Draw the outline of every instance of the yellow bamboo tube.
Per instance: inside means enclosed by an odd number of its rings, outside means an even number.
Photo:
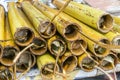
[[[22,16],[29,26],[31,26],[32,31],[34,32],[35,36],[32,42],[33,43],[35,44],[31,47],[30,46],[30,50],[33,54],[37,55],[41,55],[44,54],[47,50],[47,44],[46,40],[44,40],[34,28],[33,26],[28,19],[21,9],[18,9],[19,12],[21,16]]]
[[[62,15],[58,15],[55,19],[54,21],[53,19],[53,22],[56,26],[58,32],[67,40],[72,41],[78,39],[78,33],[75,29],[75,27],[76,27],[80,26],[75,23],[71,21],[73,20],[69,19],[69,17]],[[40,11],[51,19],[55,16],[53,15],[56,15],[57,11],[55,11],[44,4],[43,4],[39,2],[35,1],[33,4],[36,8],[40,10]]]
[[[3,6],[1,4],[0,7],[0,32],[1,36],[0,34],[0,40],[4,40],[4,30],[5,18],[5,11]],[[2,56],[3,52],[4,42],[0,42],[0,59]]]
[[[110,52],[110,54],[105,57],[100,61],[100,66],[103,69],[107,71],[107,70],[112,70],[114,68],[113,65],[116,66],[117,63],[118,63],[118,60],[117,60],[118,59],[117,56],[114,53]],[[110,61],[110,62],[109,62]],[[112,65],[113,64],[113,65]]]
[[[78,56],[78,66],[84,71],[89,72],[93,70],[97,64],[92,60],[88,57],[87,53],[83,53],[82,55]],[[94,60],[95,58],[96,60],[95,56],[94,56],[90,54],[92,53],[88,52]]]
[[[64,12],[70,15],[79,20],[95,29],[100,31],[101,32],[105,33],[112,29],[113,25],[113,19],[111,15],[102,11],[98,9],[93,8],[86,5],[80,4],[76,2],[72,1],[71,1],[68,6],[64,9]],[[53,4],[55,4],[59,9],[64,5],[66,1],[64,0],[53,0]]]
[[[5,32],[5,38],[4,39],[9,41],[4,42],[4,46],[3,53],[1,60],[1,63],[7,66],[12,66],[14,64],[13,61],[19,51],[19,49],[15,43],[14,42],[11,31],[9,25],[8,20],[8,16],[6,16],[5,25],[4,30],[5,28],[4,32],[5,30],[4,34]]]
[[[62,70],[66,71],[66,73],[72,72],[77,66],[77,57],[73,55],[72,54],[70,51],[66,51],[64,55],[61,57],[60,62],[60,63]]]
[[[21,46],[25,46],[29,45],[32,41],[34,37],[34,34],[32,30],[30,29],[31,27],[27,25],[26,21],[21,17],[18,11],[16,4],[13,2],[9,2],[8,5],[8,16],[11,30],[12,34],[14,37],[16,44],[17,44]]]
[[[38,31],[43,38],[49,38],[53,36],[56,32],[56,28],[54,24],[49,22],[51,21],[50,20],[38,10],[33,6],[32,5],[30,2],[26,1],[22,2],[22,8],[25,13],[34,26],[37,31],[38,29]],[[50,25],[47,24],[51,23],[50,24]]]
[[[120,25],[116,24],[114,24],[113,27],[112,31],[118,33],[116,32],[120,33]]]
[[[53,72],[50,72],[47,69],[52,70],[53,71],[54,70],[54,65],[55,65],[55,59],[49,54],[49,52],[46,52],[46,53],[40,56],[37,56],[37,65],[41,72],[41,75],[44,78],[48,80],[48,79],[51,79],[53,77],[54,73]],[[57,73],[59,70],[58,64],[56,68]],[[46,69],[46,68],[48,68]]]
[[[35,65],[36,61],[35,55],[32,55],[34,54],[29,51],[25,51],[20,57],[16,63],[16,71],[20,72],[24,72],[25,71],[29,68],[33,67]]]
[[[116,24],[120,25],[120,17],[116,16],[113,16],[115,24]]]
[[[56,35],[54,36],[49,39],[48,40],[48,41],[47,45],[48,43],[48,48],[52,55],[53,54],[55,56],[57,56],[59,52],[61,57],[65,52],[66,50],[66,44],[62,37],[58,36],[60,35]],[[60,53],[59,51],[60,48]]]

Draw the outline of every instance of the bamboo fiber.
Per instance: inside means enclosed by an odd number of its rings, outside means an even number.
[[[54,70],[55,60],[49,53],[50,52],[46,52],[46,53],[42,55],[37,57],[37,65],[41,72],[41,76],[44,78],[48,80],[49,79],[51,79],[54,74],[52,73],[54,72],[50,72],[45,69],[47,68],[53,71]],[[58,73],[59,69],[58,64],[56,70]]]
[[[30,21],[31,21],[35,28],[40,34],[43,38],[49,38],[53,36],[56,32],[56,28],[54,24],[49,22],[51,21],[50,20],[38,10],[33,6],[32,5],[30,2],[26,1],[25,1],[23,2],[22,3],[22,8],[25,13],[28,17]]]
[[[101,34],[90,28],[88,28],[90,27],[80,22],[75,19],[64,13],[60,13],[58,17],[56,18],[56,22],[60,20],[62,21],[62,20],[66,19],[70,21],[71,21],[71,23],[77,24],[75,25],[71,25],[71,27],[73,27],[72,31],[73,30],[75,30],[77,32],[73,32],[77,34],[75,35],[79,35],[75,28],[76,26],[77,28],[77,29],[82,30],[83,33],[97,41],[100,42],[107,44],[110,44],[109,40],[104,36]],[[97,56],[99,57],[103,57],[107,55],[108,55],[110,50],[97,45],[97,44],[88,39],[83,36],[83,40],[84,38],[86,42],[87,42],[89,50]],[[52,9],[45,5],[39,2],[34,2],[33,5],[39,9],[39,10],[51,18],[51,14],[53,17],[54,13],[55,13],[58,11],[53,9]],[[71,37],[71,41],[75,40],[82,37],[82,35],[81,35],[77,37],[72,36],[74,35],[70,35]],[[61,26],[58,28],[62,29],[65,27],[61,27]],[[64,21],[64,23],[69,23],[66,21]],[[65,31],[63,30],[61,30],[61,32]],[[58,24],[55,24],[58,25],[59,24],[60,25],[59,23],[60,23],[60,21]],[[62,34],[61,35],[64,37],[64,35]],[[68,27],[70,27],[69,25]],[[102,52],[101,50],[102,48]]]
[[[35,29],[32,24],[31,24],[26,16],[20,8],[18,9],[21,16],[22,16],[29,26],[31,26],[32,31],[34,32],[35,36],[32,42],[33,43],[35,44],[31,47],[30,46],[30,50],[33,54],[37,55],[41,55],[44,54],[47,50],[47,44],[46,40],[43,39]]]
[[[17,9],[17,7],[15,3],[13,2],[9,2],[8,5],[8,17],[10,25],[11,31],[16,43],[17,44],[21,46],[25,46],[29,45],[32,41],[34,37],[34,34],[32,30],[30,29],[31,27],[27,25],[26,21],[21,17]]]
[[[7,66],[12,66],[14,64],[13,61],[16,56],[20,50],[19,49],[15,43],[14,42],[11,31],[9,25],[8,18],[7,17],[9,16],[6,15],[5,25],[4,30],[5,28],[4,32],[5,30],[4,34],[5,32],[5,38],[3,39],[8,40],[10,40],[5,42],[4,41],[4,45],[3,54],[1,59],[1,63]]]
[[[54,36],[49,39],[48,40],[48,41],[47,45],[48,43],[48,48],[51,54],[54,54],[52,55],[57,56],[59,52],[61,57],[65,52],[66,50],[66,44],[62,37],[58,36],[60,35],[56,35]],[[59,51],[60,48],[60,53]]]
[[[86,5],[80,4],[76,2],[72,1],[71,1],[68,6],[64,9],[64,12],[70,15],[79,20],[95,29],[100,31],[104,33],[105,33],[112,29],[113,25],[113,19],[111,15],[102,11],[98,9],[93,8]],[[65,4],[65,0],[53,0],[53,4],[55,4],[59,9]]]
[[[53,21],[57,28],[57,31],[67,40],[72,41],[78,39],[78,35],[79,35],[77,31],[76,32],[75,27],[79,27],[77,26],[81,27],[80,26],[73,22],[71,21],[73,20],[69,19],[69,17],[62,15],[58,15],[55,19],[54,21],[53,19]],[[55,16],[53,15],[56,15],[57,11],[55,11],[47,6],[39,2],[35,1],[33,4],[36,8],[40,10],[40,11],[51,19]]]
[[[4,30],[5,18],[5,11],[3,6],[1,4],[0,7],[0,32],[1,36],[0,34],[0,40],[4,41],[2,40],[4,40]],[[0,59],[2,57],[3,53],[4,42],[1,42],[0,43]]]

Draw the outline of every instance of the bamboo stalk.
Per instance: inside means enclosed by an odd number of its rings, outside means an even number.
[[[80,4],[76,2],[72,1],[71,1],[68,6],[64,9],[64,12],[70,15],[79,20],[95,29],[100,31],[104,33],[106,33],[110,30],[112,29],[113,25],[113,19],[111,15],[98,9],[93,8],[86,5]],[[53,4],[57,5],[55,6],[58,7],[60,9],[65,3],[67,1],[63,0],[53,0]]]
[[[25,13],[28,17],[30,21],[31,21],[35,28],[40,34],[43,38],[49,38],[53,36],[56,32],[56,28],[54,24],[52,23],[48,26],[47,26],[50,22],[50,20],[38,10],[33,6],[32,5],[30,2],[26,1],[25,1],[23,2],[22,3],[22,8]]]
[[[17,44],[21,46],[25,46],[29,45],[32,41],[34,37],[34,34],[32,30],[31,29],[31,28],[22,17],[22,15],[21,17],[19,13],[16,5],[15,2],[9,2],[8,5],[8,16],[10,24],[11,31],[16,43]]]
[[[14,42],[11,31],[9,25],[8,18],[7,17],[9,16],[6,16],[6,20],[5,21],[6,23],[4,28],[5,30],[4,29],[5,33],[4,31],[5,35],[4,39],[6,40],[10,40],[5,42],[4,41],[4,45],[3,54],[1,59],[1,63],[7,66],[12,66],[14,64],[13,61],[15,57],[18,53],[20,51],[16,44]]]

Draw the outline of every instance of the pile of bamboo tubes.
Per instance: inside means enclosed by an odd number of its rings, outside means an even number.
[[[98,9],[93,8],[70,0],[53,0],[52,4],[53,3],[58,9],[53,9],[46,5],[38,1],[32,1],[34,2],[27,1],[19,2],[19,4],[14,2],[9,2],[8,5],[8,12],[5,12],[4,8],[1,4],[0,7],[0,43],[0,80],[18,80],[28,71],[36,64],[41,73],[42,78],[46,80],[54,79],[55,75],[59,75],[63,77],[63,79],[67,79],[67,73],[69,73],[79,68],[80,69],[84,71],[89,72],[96,68],[101,70],[112,80],[113,80],[110,75],[103,71],[105,71],[113,69],[115,69],[115,67],[120,61],[120,26],[119,18],[115,16],[114,17],[107,13]],[[16,72],[21,72],[22,74],[18,76],[16,76]],[[115,20],[115,22],[112,21]]]

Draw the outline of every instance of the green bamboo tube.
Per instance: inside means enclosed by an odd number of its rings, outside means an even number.
[[[70,51],[66,51],[64,55],[61,57],[60,62],[60,63],[62,70],[66,71],[66,73],[72,72],[74,69],[75,71],[75,69],[77,66],[77,57],[73,55],[72,54]]]
[[[32,31],[30,26],[28,26],[26,22],[20,15],[17,8],[16,4],[13,2],[9,2],[8,5],[8,17],[10,25],[11,31],[16,43],[17,44],[21,46],[25,46],[29,45],[32,41],[34,37],[34,35],[33,31]]]
[[[21,9],[18,9],[21,16],[22,16],[29,26],[31,26],[32,31],[34,32],[35,36],[33,39],[32,43],[34,43],[34,44],[31,48],[30,46],[30,50],[33,54],[37,55],[41,55],[44,54],[47,50],[47,44],[46,40],[44,40],[34,28],[32,24],[31,24],[26,16]]]
[[[103,58],[100,62],[100,67],[105,70],[107,71],[108,70],[112,70],[114,68],[112,64],[113,63],[110,63],[113,62],[114,66],[116,66],[118,62],[118,60],[116,59],[118,59],[116,55],[114,53],[110,52],[110,54]],[[109,62],[105,60],[107,60],[111,61],[112,62]]]
[[[0,31],[1,37],[0,35],[0,40],[4,40],[4,31],[5,19],[5,10],[3,6],[1,4],[0,7]],[[0,59],[2,57],[3,53],[4,42],[0,42]]]
[[[55,60],[49,53],[50,52],[46,52],[46,53],[42,55],[37,57],[37,65],[41,72],[41,76],[46,79],[47,79],[47,80],[52,78],[54,74],[52,73],[54,72],[50,72],[45,69],[47,68],[51,70],[54,70]],[[57,71],[59,71],[59,68],[57,64],[56,72]]]
[[[55,19],[54,21],[53,19],[53,22],[56,26],[58,32],[67,40],[72,41],[78,39],[78,35],[79,33],[75,30],[75,26],[76,27],[80,26],[75,23],[71,21],[73,20],[70,19],[66,16],[62,15],[58,15]],[[55,11],[44,4],[41,3],[36,1],[36,2],[33,3],[34,6],[41,11],[41,12],[47,16],[51,19],[55,16],[53,15],[56,15],[57,11]]]
[[[5,32],[5,38],[3,39],[8,40],[10,40],[5,42],[4,41],[4,45],[3,54],[1,59],[1,63],[7,66],[12,66],[14,64],[13,61],[16,56],[20,50],[19,49],[15,43],[14,43],[11,31],[9,25],[7,16],[6,15],[5,25],[4,30],[5,28],[4,32],[5,30],[4,34]]]
[[[30,68],[33,67],[35,65],[36,61],[35,55],[32,55],[34,54],[29,51],[25,51],[20,57],[16,63],[16,71],[21,72],[23,72],[27,70],[29,66]]]
[[[38,29],[38,31],[43,38],[49,38],[53,36],[56,32],[56,28],[54,24],[49,22],[51,21],[50,20],[38,10],[33,6],[32,5],[30,2],[26,1],[22,2],[22,8],[25,13],[34,26],[37,31]],[[47,24],[51,23],[50,24],[50,25]]]
[[[54,54],[52,55],[57,56],[59,52],[61,57],[65,52],[66,50],[66,44],[62,37],[58,36],[60,35],[56,35],[54,36],[49,39],[48,40],[48,41],[47,45],[48,43],[48,48],[51,54]],[[60,53],[59,51],[60,48]]]
[[[55,18],[58,19],[59,22],[60,20],[63,21],[62,18],[63,20],[63,18],[68,20],[72,22],[71,23],[77,24],[75,25],[71,25],[72,28],[73,26],[73,29],[71,29],[76,31],[75,33],[77,32],[76,29],[74,29],[74,27],[76,27],[81,30],[82,30],[82,32],[90,37],[95,40],[99,42],[105,43],[106,44],[110,44],[110,42],[106,37],[92,29],[88,26],[84,24],[79,21],[78,21],[75,19],[64,13],[60,13],[58,17]],[[69,39],[70,40],[72,40],[70,41],[78,39],[79,37],[83,37],[83,39],[87,42],[88,46],[88,49],[97,56],[99,57],[103,57],[109,54],[110,50],[100,46],[99,45],[95,43],[83,36],[81,35],[77,34],[75,35],[80,35],[77,37],[73,37],[73,35],[70,36],[73,38]],[[54,15],[55,14],[52,14],[57,12],[57,10],[52,9],[45,5],[39,2],[35,2],[32,4],[42,12],[48,16],[49,16],[49,17]],[[65,38],[64,35],[61,34],[67,41],[68,39]],[[58,27],[61,29],[63,29],[63,27]],[[62,33],[64,30],[61,30]],[[60,22],[57,24],[58,25]],[[66,23],[68,22],[63,22]]]
[[[72,1],[71,1],[68,6],[64,9],[64,12],[70,15],[79,20],[95,29],[100,31],[101,32],[106,33],[110,30],[112,29],[113,25],[113,19],[111,15],[107,13],[105,13],[105,12],[98,9],[93,8],[86,5],[80,4],[76,2]],[[64,0],[53,0],[53,4],[55,4],[59,9],[64,5],[66,1]]]
[[[83,53],[82,55],[78,56],[78,66],[84,71],[89,72],[93,70],[97,64],[92,60],[88,57],[87,53]],[[92,53],[88,52],[94,60],[95,58],[96,60],[95,56],[94,56],[90,54]]]

